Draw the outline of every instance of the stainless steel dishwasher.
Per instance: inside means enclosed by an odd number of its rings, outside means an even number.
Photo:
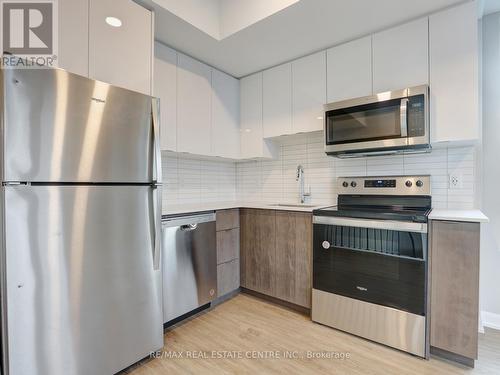
[[[167,323],[204,305],[211,302],[217,295],[217,262],[215,212],[184,216],[168,217],[162,220],[162,244],[163,248],[162,261],[163,291],[163,322]]]

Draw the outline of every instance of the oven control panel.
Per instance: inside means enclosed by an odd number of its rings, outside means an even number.
[[[338,186],[339,194],[381,195],[431,195],[430,176],[426,175],[422,175],[420,176],[400,176],[378,177],[342,177],[338,178]]]
[[[365,180],[364,183],[364,187],[367,188],[395,188],[396,186],[396,180],[394,179],[377,179],[375,180]]]

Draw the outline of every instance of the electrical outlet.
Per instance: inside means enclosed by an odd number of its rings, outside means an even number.
[[[458,173],[452,173],[450,174],[449,175],[449,189],[461,189],[462,187],[462,175]]]

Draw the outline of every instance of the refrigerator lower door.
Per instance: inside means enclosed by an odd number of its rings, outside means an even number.
[[[7,308],[7,375],[112,375],[163,347],[161,296],[161,272],[153,260],[157,224],[157,191],[149,186],[10,186],[3,189]]]

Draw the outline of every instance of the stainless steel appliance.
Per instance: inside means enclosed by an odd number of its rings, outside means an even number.
[[[371,155],[389,154],[404,151],[428,151],[430,147],[429,116],[429,87],[424,85],[396,91],[386,92],[370,96],[342,101],[325,105],[325,153],[339,157],[353,157]]]
[[[1,301],[2,365],[3,375],[108,375],[116,373],[163,347],[161,304],[160,236],[161,232],[161,170],[158,143],[158,104],[154,98],[58,70],[24,70],[0,70],[1,139]]]
[[[162,265],[163,269],[163,323],[168,323],[198,308],[211,302],[217,295],[217,270],[216,217],[214,212],[184,216],[168,216],[162,221],[163,257]]]
[[[413,176],[409,177],[374,177],[342,178],[338,179],[339,187],[338,206],[313,211],[313,279],[312,320],[423,357],[427,356],[426,331],[426,308],[427,241],[427,216],[431,209],[430,176]]]

